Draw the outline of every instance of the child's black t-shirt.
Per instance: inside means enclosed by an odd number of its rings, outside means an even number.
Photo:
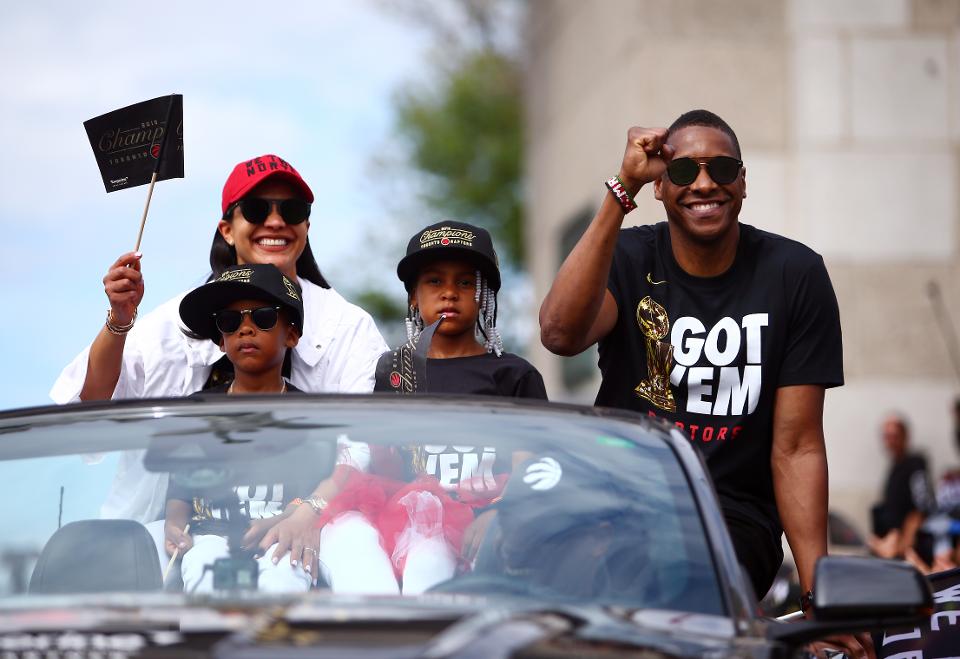
[[[488,352],[479,355],[453,358],[428,358],[426,367],[427,387],[416,393],[464,395],[484,395],[547,400],[542,375],[528,362],[515,354],[505,353],[498,357]],[[465,488],[477,494],[494,496],[498,492],[503,482],[497,475],[510,472],[510,455],[498,454],[494,447],[453,444],[448,445],[426,445],[404,449],[406,474],[408,481],[423,475],[436,477],[443,488],[451,490]]]
[[[539,399],[546,400],[547,396],[542,376],[531,364],[524,359],[512,353],[504,353],[499,357],[489,353],[474,356],[439,359],[431,358],[427,360],[427,374],[429,394],[470,394]]]
[[[280,514],[288,503],[298,496],[309,496],[319,482],[319,477],[315,483],[253,483],[235,484],[229,488],[237,495],[237,503],[240,516],[245,521],[267,518]],[[226,502],[208,500],[201,493],[179,486],[171,481],[166,498],[186,501],[193,507],[190,514],[191,532],[197,534],[225,534],[227,530],[227,522],[229,514]],[[202,391],[196,394],[226,394],[231,382],[225,382]],[[301,391],[288,382],[287,393],[297,393]]]
[[[822,257],[800,243],[742,224],[735,263],[723,274],[709,279],[690,276],[675,263],[666,222],[620,231],[607,287],[618,304],[619,316],[613,331],[599,343],[599,364],[603,378],[595,404],[636,410],[674,422],[704,452],[726,515],[748,519],[769,529],[778,540],[782,531],[776,509],[770,463],[775,392],[779,386],[813,384],[829,387],[843,384],[841,333],[838,306]]]
[[[467,394],[540,399],[545,401],[547,397],[542,376],[528,361],[512,353],[504,353],[499,357],[489,353],[473,356],[441,359],[431,358],[427,360],[428,392],[432,394]],[[493,447],[467,446],[425,446],[421,468],[423,473],[437,477],[444,488],[463,487],[469,479],[471,488],[477,491],[496,490],[495,475],[510,471],[509,455],[498,454]]]

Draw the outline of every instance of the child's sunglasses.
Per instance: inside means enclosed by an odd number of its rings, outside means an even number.
[[[213,314],[217,329],[224,334],[231,334],[237,331],[242,324],[244,315],[249,314],[253,322],[260,331],[270,331],[278,322],[280,307],[265,306],[260,308],[239,310],[225,309]]]
[[[706,160],[697,160],[689,157],[675,158],[667,166],[667,174],[669,178],[675,185],[684,186],[692,184],[698,178],[701,166],[705,166],[710,177],[717,185],[728,185],[736,180],[740,172],[743,162],[735,158],[727,156],[717,156]]]
[[[229,219],[235,208],[239,207],[244,218],[249,222],[255,224],[263,224],[275,206],[278,210],[280,215],[286,224],[294,225],[302,223],[309,218],[311,210],[311,204],[301,199],[286,199],[280,200],[255,197],[248,197],[240,200],[228,208],[224,215],[224,219]]]

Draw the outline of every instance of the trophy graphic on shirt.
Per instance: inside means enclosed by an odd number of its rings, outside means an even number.
[[[649,296],[645,296],[638,304],[636,314],[638,324],[646,339],[647,371],[648,378],[641,381],[635,389],[635,393],[659,408],[669,412],[676,412],[676,404],[670,386],[670,373],[673,363],[673,346],[669,343],[661,340],[668,335],[670,323],[666,310]]]

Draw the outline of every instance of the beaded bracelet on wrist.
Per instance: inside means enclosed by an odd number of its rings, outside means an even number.
[[[619,176],[614,176],[604,182],[606,186],[614,196],[626,214],[633,210],[637,207],[636,203],[627,190]]]

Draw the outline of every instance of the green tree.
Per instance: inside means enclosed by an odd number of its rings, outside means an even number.
[[[378,226],[370,241],[391,254],[390,263],[395,266],[397,254],[402,254],[410,234],[424,225],[445,217],[477,224],[491,230],[510,291],[524,290],[523,257],[523,225],[524,217],[522,179],[523,148],[522,65],[517,44],[525,6],[515,0],[379,0],[382,9],[428,34],[434,54],[424,62],[424,83],[408,85],[394,95],[396,140],[373,159],[382,180],[381,188],[390,219],[388,226]],[[406,304],[369,283],[352,294],[352,298],[369,311],[392,346],[404,339],[400,319],[406,314]],[[500,324],[508,343],[517,332],[509,320]],[[501,295],[500,302],[505,308],[511,305],[510,295]]]
[[[523,223],[524,217],[522,179],[523,141],[522,74],[519,62],[484,39],[480,48],[462,53],[440,67],[434,88],[405,90],[397,96],[398,133],[409,144],[411,165],[425,176],[423,202],[434,213],[477,224],[490,230],[500,248],[502,264],[515,269],[521,268],[523,260]]]

